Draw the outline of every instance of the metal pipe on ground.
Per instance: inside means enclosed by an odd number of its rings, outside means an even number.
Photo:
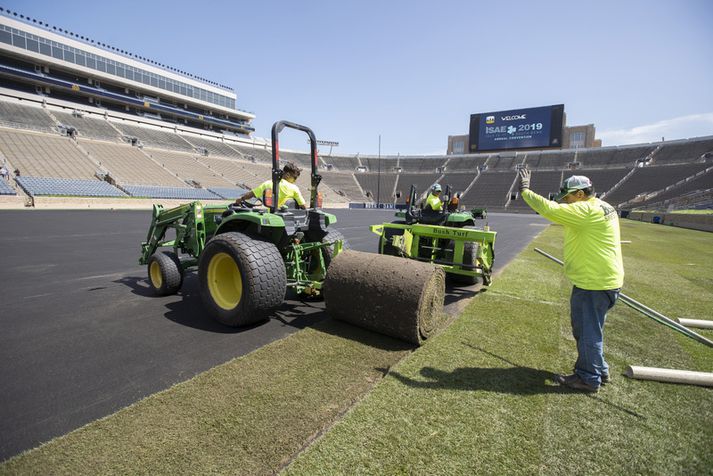
[[[623,293],[619,293],[619,299],[627,305],[659,323],[668,327],[676,331],[709,347],[713,347],[713,342],[705,337],[689,329],[685,326],[648,307]],[[538,248],[535,248],[534,251],[556,262],[561,265],[565,264],[560,260]]]
[[[445,293],[445,272],[437,266],[397,257],[348,250],[339,254],[330,264],[323,288],[327,313],[333,318],[419,345],[448,321],[443,308]]]
[[[625,375],[630,378],[656,381],[672,383],[688,384],[713,387],[713,373],[693,371],[670,369],[655,368],[635,366],[630,366],[625,370]]]
[[[713,321],[709,320],[693,319],[680,318],[676,320],[682,325],[689,327],[705,329],[713,329]]]

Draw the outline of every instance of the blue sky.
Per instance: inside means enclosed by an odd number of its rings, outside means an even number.
[[[341,142],[335,153],[375,154],[382,136],[381,154],[444,154],[448,135],[466,134],[471,113],[564,103],[568,125],[593,123],[606,146],[713,134],[713,1],[606,1],[592,2],[368,1],[135,1],[7,0],[1,5],[51,24],[234,87],[238,94],[238,107],[256,113],[256,135],[267,138],[272,123],[283,118],[311,126],[319,138]],[[302,136],[287,135],[285,145],[306,149]]]

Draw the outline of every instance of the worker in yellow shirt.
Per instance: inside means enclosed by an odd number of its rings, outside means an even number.
[[[424,206],[424,210],[428,210],[429,208],[434,211],[442,211],[443,206],[442,202],[440,198],[442,190],[441,185],[435,183],[431,188],[428,196],[425,202]]]
[[[603,329],[607,313],[617,301],[624,277],[624,272],[620,241],[620,232],[617,212],[612,206],[596,197],[592,183],[589,178],[582,176],[572,176],[563,181],[560,192],[552,202],[529,189],[531,173],[527,168],[519,171],[519,186],[522,197],[529,206],[545,218],[564,227],[564,267],[565,275],[573,285],[570,301],[572,331],[577,344],[578,355],[573,374],[565,376],[557,376],[557,381],[562,385],[575,389],[595,393],[601,385],[609,382],[610,372],[603,354]]]
[[[285,206],[287,201],[292,199],[296,202],[297,208],[305,209],[305,201],[298,187],[295,183],[301,173],[301,169],[291,162],[287,162],[283,168],[283,176],[279,184],[279,197],[278,208]],[[269,189],[272,190],[273,184],[272,179],[265,181],[257,187],[246,193],[243,196],[236,199],[235,204],[239,205],[244,201],[255,197],[262,198],[264,192]]]

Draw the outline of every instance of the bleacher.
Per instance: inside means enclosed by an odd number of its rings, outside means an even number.
[[[218,187],[210,187],[209,191],[214,194],[221,198],[229,200],[234,200],[239,197],[245,194],[249,190],[242,188]]]
[[[443,186],[445,191],[445,185],[450,185],[453,192],[456,193],[461,193],[465,191],[470,185],[473,181],[477,174],[476,172],[472,172],[468,173],[446,173],[443,178],[440,182]]]
[[[489,156],[487,155],[467,155],[465,156],[451,156],[447,162],[446,167],[448,172],[472,172],[477,170],[481,166],[485,164]]]
[[[713,189],[713,170],[706,171],[700,171],[697,175],[689,177],[685,182],[677,184],[669,185],[671,188],[664,190],[660,193],[641,203],[646,204],[662,202],[695,192]]]
[[[614,206],[630,200],[641,194],[655,192],[686,178],[692,176],[710,166],[712,164],[682,164],[651,166],[636,168],[633,174],[618,188],[611,193],[606,195],[606,201]]]
[[[374,173],[378,173],[380,167],[380,169],[382,174],[387,173],[396,173],[396,168],[399,163],[399,159],[395,157],[383,157],[380,159],[377,157],[362,157],[361,159],[363,166],[367,167],[368,171]]]
[[[366,198],[362,194],[360,189],[356,182],[353,174],[337,173],[325,171],[321,171],[320,173],[323,177],[323,181],[328,184],[332,189],[346,197],[351,201],[362,201]]]
[[[194,152],[194,147],[177,134],[168,130],[165,131],[142,126],[134,125],[124,122],[118,122],[112,121],[112,125],[121,131],[125,136],[138,138],[144,146],[183,151],[190,152]]]
[[[14,189],[9,183],[5,181],[5,179],[0,178],[0,195],[16,195],[16,193]]]
[[[252,188],[271,177],[271,168],[265,164],[257,164],[235,160],[209,157],[199,157],[198,161],[204,164],[217,174],[234,184],[243,184]]]
[[[354,172],[359,165],[359,159],[355,156],[327,156],[329,157],[322,156],[323,161],[328,164],[332,164],[334,168],[340,171],[350,172]]]
[[[132,197],[143,198],[169,199],[184,200],[213,200],[222,198],[206,189],[192,188],[170,187],[135,185],[122,185],[121,188]]]
[[[4,155],[23,175],[38,177],[48,177],[74,179],[93,179],[98,168],[85,154],[83,154],[77,147],[71,139],[62,136],[26,132],[4,129],[0,129],[0,154]]]
[[[699,159],[703,155],[707,153],[713,153],[713,138],[706,138],[702,140],[693,142],[685,142],[663,143],[659,151],[654,154],[654,164],[667,164],[692,162]]]
[[[399,163],[399,167],[401,167],[402,171],[406,173],[437,173],[438,168],[443,166],[445,164],[447,157],[401,157]],[[382,173],[384,169],[384,166],[382,162]],[[377,169],[371,169],[372,171]]]
[[[398,199],[398,203],[405,203],[405,201],[408,197],[411,185],[416,185],[417,196],[420,196],[427,192],[433,184],[437,182],[441,175],[441,174],[433,172],[435,173],[423,174],[403,173],[399,174],[399,179],[396,191],[401,193],[401,197]],[[360,178],[362,174],[356,174],[357,178]]]
[[[246,145],[240,145],[236,143],[229,143],[229,146],[234,149],[240,153],[248,160],[252,160],[269,164],[271,164],[272,160],[272,154],[271,150],[259,146],[253,147]]]
[[[574,161],[575,152],[527,152],[526,164],[529,169],[534,170],[542,169],[549,170],[561,170],[567,168],[568,164]]]
[[[506,171],[502,172],[492,171],[486,171],[479,176],[471,190],[461,198],[461,203],[472,206],[482,206],[494,208],[500,208],[504,207],[509,197],[508,194],[517,176],[514,171]]]
[[[141,150],[126,144],[111,144],[111,143],[79,139],[79,145],[87,151],[111,176],[117,183],[175,186],[185,186],[179,178],[147,157]]]
[[[191,181],[199,184],[203,187],[222,187],[234,185],[234,183],[217,174],[202,163],[197,160],[195,154],[191,154],[155,149],[148,149],[144,148],[145,152],[169,171],[175,174],[181,179],[185,181]]]
[[[563,178],[573,174],[558,171],[536,170],[532,172],[531,179],[530,189],[546,198],[553,198],[559,191]],[[529,209],[529,206],[518,193],[517,199],[512,201],[508,205],[508,209]]]
[[[524,158],[521,156],[517,156],[513,153],[503,153],[499,154],[491,155],[486,163],[489,170],[507,170],[514,169],[516,163],[520,163]]]
[[[183,138],[196,147],[206,149],[209,157],[224,157],[238,159],[244,159],[244,156],[239,152],[229,146],[218,140],[214,140],[193,136],[182,135]]]
[[[41,106],[33,103],[27,105],[14,102],[0,101],[0,126],[15,128],[26,129],[57,134],[59,132],[54,121]]]
[[[78,133],[78,137],[83,138],[90,138],[108,141],[112,141],[116,142],[120,140],[120,136],[116,129],[111,126],[108,121],[103,118],[85,113],[81,116],[77,116],[71,113],[58,111],[52,111],[52,113],[62,125],[74,128]]]
[[[15,179],[17,184],[29,195],[34,196],[66,196],[89,197],[126,197],[125,193],[110,184],[106,182],[97,180],[65,179],[43,177],[21,176]]]
[[[354,175],[358,180],[365,194],[368,194],[375,202],[377,198],[383,203],[388,203],[393,202],[394,198],[393,192],[397,178],[397,174],[389,174],[383,173],[379,175],[378,173],[358,173]]]

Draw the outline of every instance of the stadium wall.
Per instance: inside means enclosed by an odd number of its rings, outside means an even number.
[[[703,231],[713,232],[713,215],[699,214],[673,213],[641,212],[631,211],[628,218],[633,220],[651,223],[659,223],[665,225],[673,226]]]

